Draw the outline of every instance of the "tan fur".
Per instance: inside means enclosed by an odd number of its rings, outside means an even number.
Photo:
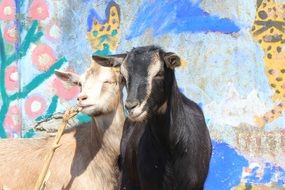
[[[110,190],[117,189],[117,176],[118,172],[117,165],[117,159],[119,152],[119,146],[122,132],[122,128],[125,118],[121,101],[120,88],[116,88],[117,93],[112,98],[112,104],[109,105],[109,113],[94,117],[92,122],[66,131],[59,143],[63,145],[57,149],[50,166],[50,176],[45,190],[58,190],[62,189],[83,190]],[[38,139],[6,139],[0,141],[0,189],[4,188],[14,190],[33,190],[37,179],[42,168],[47,151],[51,146],[54,139],[53,137]],[[98,70],[93,72],[97,74],[91,76],[97,80],[97,76],[100,68],[96,66],[91,68],[88,72],[93,69]],[[111,80],[117,80],[116,77]],[[114,86],[109,87],[114,89]]]

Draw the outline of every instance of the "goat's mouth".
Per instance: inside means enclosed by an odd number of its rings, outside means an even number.
[[[89,104],[91,105],[78,105],[78,107],[79,107],[81,111],[79,112],[81,112],[88,115],[93,115],[95,110],[96,110],[96,109],[95,105]]]
[[[95,105],[88,104],[90,105],[82,105],[81,104],[77,105],[78,108],[82,108],[80,109],[83,110],[87,108],[89,108]]]

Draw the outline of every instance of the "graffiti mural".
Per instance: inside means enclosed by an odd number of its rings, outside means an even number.
[[[45,33],[39,29],[42,20],[46,19],[48,15],[48,7],[44,1],[36,1],[31,4],[27,18],[29,21],[26,26],[22,25],[22,23],[15,20],[16,12],[23,4],[23,2],[18,3],[10,0],[3,0],[1,3],[0,16],[2,20],[1,29],[5,31],[0,33],[1,63],[0,77],[2,103],[1,101],[0,122],[1,122],[0,133],[1,137],[14,137],[21,134],[21,127],[22,123],[21,118],[21,106],[19,106],[19,100],[24,99],[25,109],[26,113],[30,118],[34,119],[38,116],[42,115],[46,110],[47,104],[45,99],[39,95],[33,94],[33,90],[43,83],[47,79],[52,76],[55,69],[59,69],[66,61],[64,57],[58,59],[51,47],[40,41]],[[19,71],[21,62],[20,61],[24,56],[31,56],[32,63],[40,72],[28,82],[20,85]],[[33,44],[35,45],[32,51],[31,55],[26,54]],[[28,27],[22,40],[23,27]],[[37,11],[40,7],[43,11],[39,13]]]
[[[1,49],[1,96],[0,133],[1,137],[14,137],[25,136],[21,131],[25,128],[21,126],[35,121],[39,121],[50,117],[56,112],[57,108],[61,103],[71,101],[79,92],[79,88],[74,86],[69,86],[53,76],[54,71],[66,65],[68,62],[64,55],[58,56],[55,49],[57,42],[61,40],[61,32],[57,21],[51,13],[49,2],[44,0],[35,0],[25,6],[24,2],[19,3],[7,0],[3,0],[1,6],[0,12],[2,21],[1,28],[2,29],[0,41]],[[106,9],[107,20],[105,21],[98,17],[94,9],[90,9],[90,13],[87,24],[88,28],[87,33],[87,37],[95,53],[100,54],[109,54],[117,48],[120,22],[120,10],[117,4],[112,1]],[[21,9],[26,6],[28,10],[24,19],[28,21],[24,24],[21,20],[16,19],[17,11]],[[39,92],[35,89],[45,89],[45,86],[50,86],[52,93],[47,93]],[[73,71],[72,66],[65,68]],[[32,72],[33,76],[29,75],[25,75]],[[81,120],[85,118],[81,116]],[[26,123],[22,123],[24,119]],[[26,132],[34,132],[29,130]]]
[[[266,113],[261,117],[257,117],[257,124],[262,127],[267,123],[272,121],[280,117],[285,109],[285,84],[284,80],[285,76],[285,67],[284,63],[285,59],[285,54],[282,48],[285,43],[285,5],[274,1],[263,1],[259,0],[257,4],[256,16],[254,24],[252,29],[252,33],[254,38],[261,46],[264,52],[264,62],[265,70],[269,85],[270,85],[274,92],[272,97],[272,101],[276,104],[273,109]]]
[[[88,24],[88,29],[87,36],[90,43],[95,54],[100,55],[106,55],[111,54],[111,51],[115,51],[117,49],[119,40],[120,20],[120,10],[118,5],[114,2],[110,2],[107,8],[106,9],[106,19],[103,19],[99,16],[98,15],[94,9],[91,9],[88,18],[87,22]]]
[[[141,7],[136,15],[136,19],[132,25],[130,29],[130,33],[127,37],[127,40],[138,36],[145,32],[147,28],[152,28],[154,36],[160,35],[172,32],[176,33],[189,32],[217,32],[230,33],[237,32],[241,29],[232,21],[228,19],[222,19],[216,16],[212,16],[210,15],[199,7],[200,1],[193,3],[191,1],[183,0],[165,1],[161,0],[157,0],[151,2],[146,5]]]
[[[284,47],[285,39],[285,2],[281,0],[238,1],[234,0],[217,1],[207,0],[174,0],[170,1],[154,0],[113,1],[93,0],[59,0],[55,1],[41,0],[0,0],[0,53],[0,138],[13,137],[33,137],[39,135],[31,126],[36,122],[45,120],[75,104],[75,97],[79,92],[79,88],[65,84],[54,76],[55,69],[69,70],[81,73],[88,67],[92,54],[102,55],[125,52],[133,47],[154,44],[180,55],[183,61],[183,66],[175,71],[181,92],[198,103],[205,113],[205,118],[210,131],[213,144],[213,153],[210,169],[210,173],[205,186],[205,190],[274,190],[285,189],[285,117],[284,113],[285,103],[284,95],[285,61]],[[82,114],[75,119],[82,123],[90,119]]]

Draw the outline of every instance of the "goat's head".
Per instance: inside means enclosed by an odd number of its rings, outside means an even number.
[[[130,52],[126,54],[114,55],[107,57],[101,57],[98,63],[104,66],[112,66],[114,67],[121,66],[121,73],[126,82],[127,96],[125,106],[129,113],[129,117],[131,120],[139,122],[143,120],[154,113],[161,112],[165,112],[168,97],[174,77],[174,68],[180,65],[180,58],[176,54],[171,52],[167,53],[158,47],[152,46],[135,48]]]
[[[97,116],[102,114],[106,114],[116,110],[117,107],[121,99],[121,95],[120,74],[119,70],[113,68],[100,66],[96,62],[93,57],[93,62],[90,66],[85,73],[80,76],[75,73],[70,72],[56,71],[55,74],[61,79],[73,85],[78,85],[81,87],[81,91],[77,99],[77,105],[82,108],[81,112],[87,114],[91,116]]]

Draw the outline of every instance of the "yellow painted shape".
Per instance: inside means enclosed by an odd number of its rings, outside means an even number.
[[[263,185],[258,185],[252,184],[250,189],[249,187],[248,190],[273,190],[271,186]],[[240,183],[239,185],[231,189],[232,190],[245,190],[247,189],[245,184],[244,183]]]
[[[285,101],[285,53],[284,49],[285,41],[285,4],[279,3],[274,0],[263,0],[258,8],[257,6],[255,20],[252,29],[252,35],[255,40],[259,43],[264,52],[264,62],[265,74],[268,80],[269,85],[274,93],[271,98],[273,102],[277,103]],[[267,123],[269,123],[282,116],[282,112],[284,111],[284,107],[274,106],[274,108],[266,113],[262,116],[255,117],[256,125],[262,127]]]
[[[285,6],[272,0],[268,2],[269,1],[265,0],[260,6],[257,10],[255,21],[253,28],[252,34],[254,38],[260,45],[264,51],[264,56],[265,70],[267,78],[268,78],[269,84],[273,89],[275,93],[272,97],[272,99],[275,103],[275,101],[285,100],[285,71],[283,74],[280,70],[285,69],[285,53],[282,48],[285,43],[285,31],[283,26],[283,32],[274,27],[270,27],[265,31],[259,34],[255,34],[254,32],[259,30],[264,27],[264,24],[256,24],[259,22],[264,22],[269,25],[271,21],[283,23],[285,24]],[[268,39],[272,38],[277,37],[282,36],[281,40],[277,42],[272,42]],[[267,18],[262,20],[262,15],[266,14]],[[269,73],[270,69],[274,74]],[[278,78],[283,80],[277,80]],[[279,52],[276,50],[279,49]]]
[[[109,11],[109,15],[107,15],[108,20],[104,23],[99,23],[98,21],[94,20],[91,31],[87,33],[87,38],[91,44],[91,46],[95,51],[98,50],[103,50],[104,48],[104,44],[110,45],[109,46],[110,50],[116,50],[118,45],[119,39],[120,22],[119,7],[118,7],[114,5],[112,6],[111,6]],[[114,36],[114,31],[116,31],[115,34]],[[95,37],[94,33],[96,33]]]
[[[180,67],[184,69],[185,68],[187,67],[187,61],[183,59],[179,60],[181,61],[181,63]]]

